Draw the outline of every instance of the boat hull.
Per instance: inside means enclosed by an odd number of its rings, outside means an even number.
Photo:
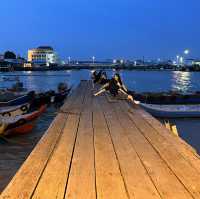
[[[4,135],[8,136],[15,135],[21,135],[29,133],[33,130],[34,126],[34,122],[28,122],[24,124],[15,128],[10,129],[5,132]]]
[[[144,109],[151,114],[156,117],[163,118],[199,118],[200,116],[200,105],[157,105],[140,103],[140,106]]]
[[[12,135],[29,133],[33,129],[35,120],[41,116],[46,110],[46,105],[42,105],[38,110],[28,114],[22,115],[19,119],[12,123],[6,125],[4,124],[1,126],[5,125],[5,126],[5,128],[2,127],[1,131],[0,132],[1,135]]]
[[[15,99],[11,100],[7,102],[0,102],[0,107],[17,106],[22,105],[27,103],[30,102],[31,98],[32,100],[32,97],[28,95],[24,95],[24,96],[19,97]]]
[[[16,106],[4,107],[0,108],[0,115],[3,117],[14,117],[19,115],[26,114],[28,112],[30,105],[31,104],[22,104],[24,105]]]
[[[143,93],[139,94],[140,93],[135,93],[130,91],[130,94],[133,95],[134,99],[141,102],[141,103],[150,104],[156,104],[160,105],[160,104],[164,105],[183,104],[181,105],[190,104],[200,104],[200,94],[190,94],[186,95],[182,94],[171,94],[153,93],[146,93],[148,94]]]

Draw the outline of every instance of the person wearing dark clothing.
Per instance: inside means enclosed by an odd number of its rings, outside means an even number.
[[[98,92],[93,95],[97,96],[106,91],[109,91],[115,98],[119,93],[120,92],[124,94],[127,95],[127,99],[129,99],[133,101],[133,97],[132,96],[128,94],[128,90],[127,89],[123,83],[119,74],[118,73],[114,75],[114,77],[105,84],[102,87]]]
[[[113,96],[117,96],[119,91],[120,87],[117,82],[113,77],[110,81],[109,79],[109,83],[108,81],[106,88],[105,86],[105,90],[110,92]]]
[[[92,75],[93,83],[95,84],[99,82],[101,78],[102,74],[102,70],[100,70],[97,74],[97,71],[94,71]]]
[[[104,85],[110,81],[108,80],[106,72],[104,72],[106,71],[102,72],[101,79],[100,77],[99,84]]]

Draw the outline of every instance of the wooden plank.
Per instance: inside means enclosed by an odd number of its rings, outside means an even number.
[[[157,133],[148,123],[144,121],[142,117],[136,113],[137,114],[128,113],[130,117],[134,123],[140,131],[152,145],[160,155],[177,177],[183,184],[194,198],[200,198],[200,176],[198,172],[190,165],[176,149],[173,145]]]
[[[36,147],[17,173],[3,192],[0,197],[2,199],[6,198],[19,199],[25,199],[30,198],[41,175],[50,155],[51,154],[60,135],[66,119],[66,115],[62,114],[58,114],[58,115],[46,133],[37,145]]]
[[[79,120],[79,116],[75,115],[70,115],[63,131],[63,134],[54,153],[47,166],[44,172],[38,185],[32,198],[35,199],[41,199],[45,198],[52,199],[56,198],[59,199],[63,199],[64,197],[66,184],[67,182],[68,174],[71,162],[71,159],[73,154],[73,150],[75,142],[76,136]]]
[[[171,171],[166,163],[157,152],[154,148],[148,141],[141,133],[132,122],[128,116],[126,110],[124,106],[120,106],[120,102],[118,105],[114,105],[115,113],[117,116],[122,126],[123,126],[124,132],[128,137],[131,144],[135,150],[139,157],[143,166],[144,166],[150,178],[155,186],[161,197],[162,198],[179,199],[183,199],[183,198],[187,199],[192,198],[190,193],[187,191],[183,185],[172,171]]]
[[[172,131],[175,136],[179,136],[179,135],[176,125],[172,125],[171,127]]]
[[[79,104],[80,105],[76,104],[72,104],[66,103],[61,107],[61,112],[72,114],[80,114],[81,106],[83,105]],[[88,91],[89,87],[87,86],[89,86],[88,81],[81,81],[80,85],[79,86],[75,91],[76,92],[71,94],[76,95],[75,99],[81,97],[81,93],[84,92]]]
[[[93,121],[94,135],[95,159],[96,176],[97,198],[100,199],[107,199],[105,198],[114,199],[124,199],[128,198],[125,188],[122,176],[119,168],[119,164],[116,157],[112,142],[106,122],[100,106],[99,105],[97,101],[97,98],[95,98],[94,101]]]
[[[165,128],[163,128],[163,125],[156,119],[148,113],[140,108],[136,108],[135,107],[134,112],[142,116],[145,121],[156,130],[156,132],[173,145],[176,149],[200,174],[200,158],[196,151],[188,144],[183,140],[179,137],[175,136],[169,132],[170,131]],[[126,110],[129,112],[133,112],[133,107],[126,104]]]
[[[81,82],[75,89],[75,91],[74,89],[70,95],[69,95],[67,99],[63,105],[60,109],[62,110],[66,108],[67,110],[67,108],[72,106],[72,102],[78,97],[79,97],[80,93],[82,92],[85,86],[87,86],[86,82]]]
[[[116,115],[112,106],[112,104],[118,106],[117,103],[107,103],[105,97],[100,99],[98,99],[104,112],[107,121],[111,136],[115,149],[119,163],[120,163],[120,167],[129,195],[130,198],[143,199],[147,198],[150,199],[156,199],[161,198],[156,188],[152,182],[151,179],[148,174],[141,162],[137,154],[131,144],[121,124]],[[126,127],[129,128],[129,126]]]
[[[186,151],[187,149],[190,153],[190,155],[194,156],[194,155],[199,157],[196,152],[197,151],[182,139],[178,138],[174,136],[167,130],[163,129],[163,124],[160,122],[147,112],[143,110],[144,109],[137,107],[139,108],[134,109],[137,113],[141,115],[152,127],[156,128],[157,132],[168,140],[179,148],[180,146],[180,150]],[[130,102],[129,105],[131,106]]]
[[[93,140],[92,119],[92,113],[85,113],[85,114],[81,116],[80,125],[77,138],[74,154],[68,182],[67,187],[66,197],[65,198],[69,199],[73,198],[74,199],[79,199],[86,198],[90,199],[96,198],[95,181],[94,155]]]
[[[79,123],[80,115],[79,115],[71,114],[73,115],[69,115],[61,137],[58,143],[56,148],[55,148],[51,158],[48,163],[44,171],[40,181],[38,185],[32,198],[35,199],[41,199],[45,198],[52,199],[56,198],[58,199],[62,199],[64,198],[65,190],[69,172],[72,157],[75,144],[76,137]],[[85,92],[88,88],[86,84],[82,85],[82,89],[79,94],[80,94],[80,96],[76,98],[74,103],[73,106],[77,106],[81,109],[83,108],[83,104],[85,96]],[[81,110],[78,111],[81,112]]]
[[[67,118],[67,114],[63,114],[59,113],[50,126],[31,154],[25,162],[17,173],[3,192],[0,197],[1,198],[23,199],[30,198],[46,165],[54,148],[55,147],[58,140],[59,139],[65,124]],[[77,97],[78,92],[75,91],[69,98],[66,103],[70,105],[74,103],[74,101]]]
[[[81,114],[80,122],[77,137],[76,142],[71,168],[67,185],[66,193],[65,198],[68,199],[84,199],[82,198],[92,199],[96,198],[95,174],[94,145],[94,139],[92,121],[92,105],[91,107],[92,98],[91,89],[86,98],[86,102],[85,109]]]
[[[165,126],[170,132],[171,130],[171,129],[169,121],[165,121]]]

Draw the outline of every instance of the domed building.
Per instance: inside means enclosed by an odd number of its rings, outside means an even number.
[[[40,46],[37,48],[28,50],[28,62],[30,62],[34,64],[48,66],[58,64],[58,60],[59,60],[57,55],[53,48],[49,46]]]

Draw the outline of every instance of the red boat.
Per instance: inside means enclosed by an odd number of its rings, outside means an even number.
[[[2,124],[0,128],[0,135],[9,135],[24,134],[29,133],[33,129],[35,122],[36,119],[40,116],[46,111],[46,105],[42,105],[39,109],[35,111],[28,114],[23,115],[12,118],[3,118],[2,120]]]

